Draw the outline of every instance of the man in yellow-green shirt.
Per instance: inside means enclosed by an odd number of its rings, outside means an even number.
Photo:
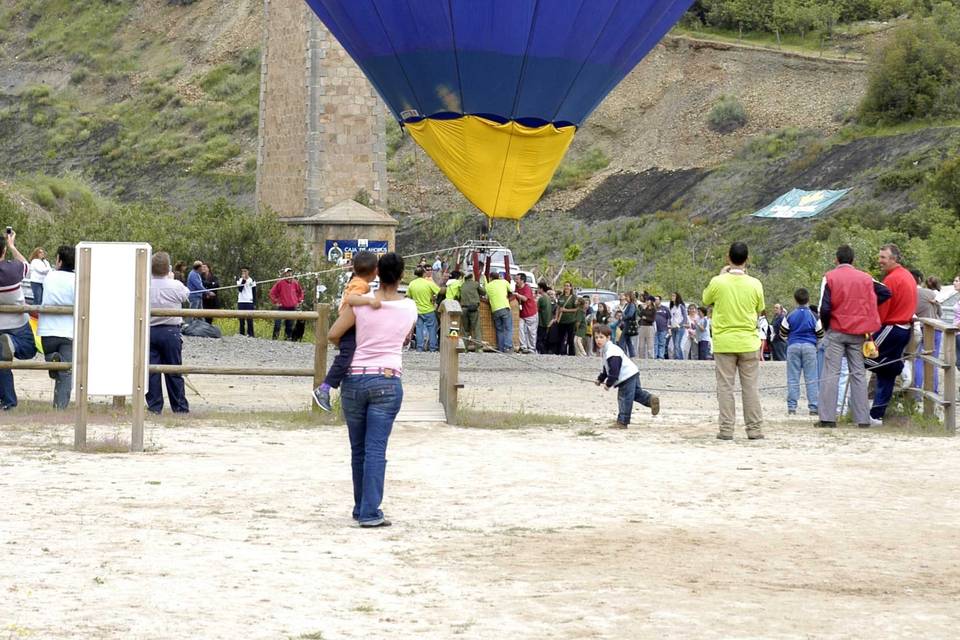
[[[747,435],[750,440],[762,439],[762,412],[759,394],[760,340],[756,329],[758,316],[765,308],[763,288],[759,280],[746,274],[748,251],[746,244],[736,241],[729,249],[728,262],[719,275],[713,278],[703,293],[703,304],[712,306],[713,341],[719,409],[719,431],[717,439],[732,441],[736,416],[734,391],[735,377],[739,374],[742,391],[743,413]]]
[[[513,333],[512,312],[508,298],[513,291],[512,283],[494,271],[490,276],[490,280],[485,286],[485,292],[490,304],[497,342],[497,350],[502,353],[513,353]]]
[[[442,289],[432,280],[432,269],[428,267],[417,267],[414,272],[416,278],[408,284],[407,297],[415,302],[418,315],[415,332],[417,351],[427,351],[439,351],[439,340],[437,316],[435,312],[435,299]]]

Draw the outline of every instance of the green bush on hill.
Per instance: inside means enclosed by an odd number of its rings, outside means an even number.
[[[747,123],[747,114],[745,108],[735,96],[727,95],[723,95],[709,112],[707,120],[709,128],[714,131],[722,134],[729,133],[743,126]]]
[[[889,44],[878,51],[874,59],[867,92],[860,106],[859,114],[861,123],[887,125],[923,119],[960,118],[960,7],[945,2],[936,6],[931,17],[912,20],[900,26]]]
[[[584,185],[596,172],[606,168],[609,164],[609,159],[601,149],[593,148],[576,157],[567,156],[561,163],[554,175],[546,190],[547,193],[558,190],[577,188]]]

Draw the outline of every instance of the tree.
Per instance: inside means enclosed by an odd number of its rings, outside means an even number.
[[[936,7],[931,17],[914,19],[899,27],[887,45],[879,50],[872,63],[867,93],[860,105],[860,119],[867,124],[893,124],[919,119],[957,117],[960,113],[960,9],[944,2]]]

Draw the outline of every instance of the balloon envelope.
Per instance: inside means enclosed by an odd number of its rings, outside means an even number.
[[[306,0],[313,10],[359,65],[397,118],[458,188],[489,217],[521,218],[542,194],[570,144],[575,131],[603,99],[656,44],[684,13],[693,0]]]

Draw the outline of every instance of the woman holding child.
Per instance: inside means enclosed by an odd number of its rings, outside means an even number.
[[[327,336],[336,343],[354,326],[356,333],[356,347],[342,383],[341,400],[350,440],[354,496],[353,518],[364,528],[391,526],[380,509],[384,488],[387,443],[403,399],[402,376],[402,351],[404,343],[417,319],[417,310],[414,302],[396,291],[404,270],[404,260],[395,253],[388,253],[379,258],[377,268],[380,284],[371,304],[345,307]]]

